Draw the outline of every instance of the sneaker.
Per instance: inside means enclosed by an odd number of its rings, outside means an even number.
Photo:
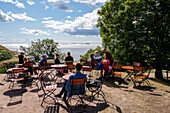
[[[57,97],[61,98],[61,95],[59,94],[58,94],[53,97]]]

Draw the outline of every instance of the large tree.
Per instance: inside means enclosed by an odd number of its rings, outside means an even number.
[[[160,79],[163,79],[162,72],[162,67],[169,67],[170,53],[170,48],[169,27],[170,17],[169,12],[170,0],[111,0],[106,2],[104,6],[98,11],[99,17],[97,26],[100,28],[100,33],[104,46],[108,48],[114,55],[117,59],[121,60],[125,64],[131,64],[135,61],[138,62],[143,63],[147,61],[151,61],[154,65],[153,65],[156,69],[155,76]]]
[[[45,39],[41,40],[39,39],[35,42],[32,41],[29,47],[28,48],[26,47],[20,46],[20,49],[26,53],[26,54],[30,56],[34,56],[35,58],[35,60],[39,60],[40,59],[42,54],[46,54],[47,55],[49,59],[54,59],[54,55],[55,53],[59,53],[58,45],[59,44],[53,41],[55,40],[51,39]]]

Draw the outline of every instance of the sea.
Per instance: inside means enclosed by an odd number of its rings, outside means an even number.
[[[66,54],[68,52],[70,52],[74,59],[74,61],[79,61],[80,57],[80,55],[84,55],[89,49],[94,49],[98,46],[102,47],[102,44],[100,43],[61,43],[63,44],[59,44],[58,48],[59,48],[61,53],[65,53]],[[16,51],[21,52],[20,47],[20,46],[29,47],[29,44],[0,44],[1,45],[13,51]]]

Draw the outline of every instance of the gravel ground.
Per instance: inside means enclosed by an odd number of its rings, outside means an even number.
[[[52,105],[44,104],[44,108],[40,106],[42,99],[43,92],[40,90],[38,90],[36,86],[31,87],[30,89],[29,85],[22,87],[23,86],[17,83],[12,90],[8,88],[10,82],[6,81],[3,80],[5,74],[0,74],[0,113],[50,113],[51,110],[52,112],[53,113],[59,113],[57,112],[64,113],[99,113],[137,113],[169,113],[170,109],[170,87],[166,84],[162,84],[162,83],[151,80],[149,80],[151,84],[151,87],[141,86],[143,87],[133,88],[133,84],[131,82],[127,85],[123,84],[119,85],[111,79],[108,80],[103,82],[103,87],[102,89],[105,94],[107,102],[107,104],[100,102],[97,100],[92,102],[88,101],[85,101],[86,105],[79,106],[73,107],[68,108],[65,104],[61,99],[58,100],[59,104],[55,105]],[[61,89],[62,84],[59,84],[57,89],[55,93],[57,94]],[[92,74],[96,75],[98,74],[94,73]],[[125,73],[122,75],[125,76]]]

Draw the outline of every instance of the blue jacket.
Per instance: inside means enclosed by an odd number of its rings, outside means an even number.
[[[67,96],[68,98],[72,96],[73,95],[77,95],[86,93],[85,92],[85,85],[73,85],[71,88],[71,79],[80,79],[87,78],[86,74],[84,74],[80,72],[76,72],[75,74],[70,76],[66,84],[66,87],[65,87],[68,92],[67,91]],[[71,91],[71,89],[78,89],[79,88],[82,90],[75,90]]]

